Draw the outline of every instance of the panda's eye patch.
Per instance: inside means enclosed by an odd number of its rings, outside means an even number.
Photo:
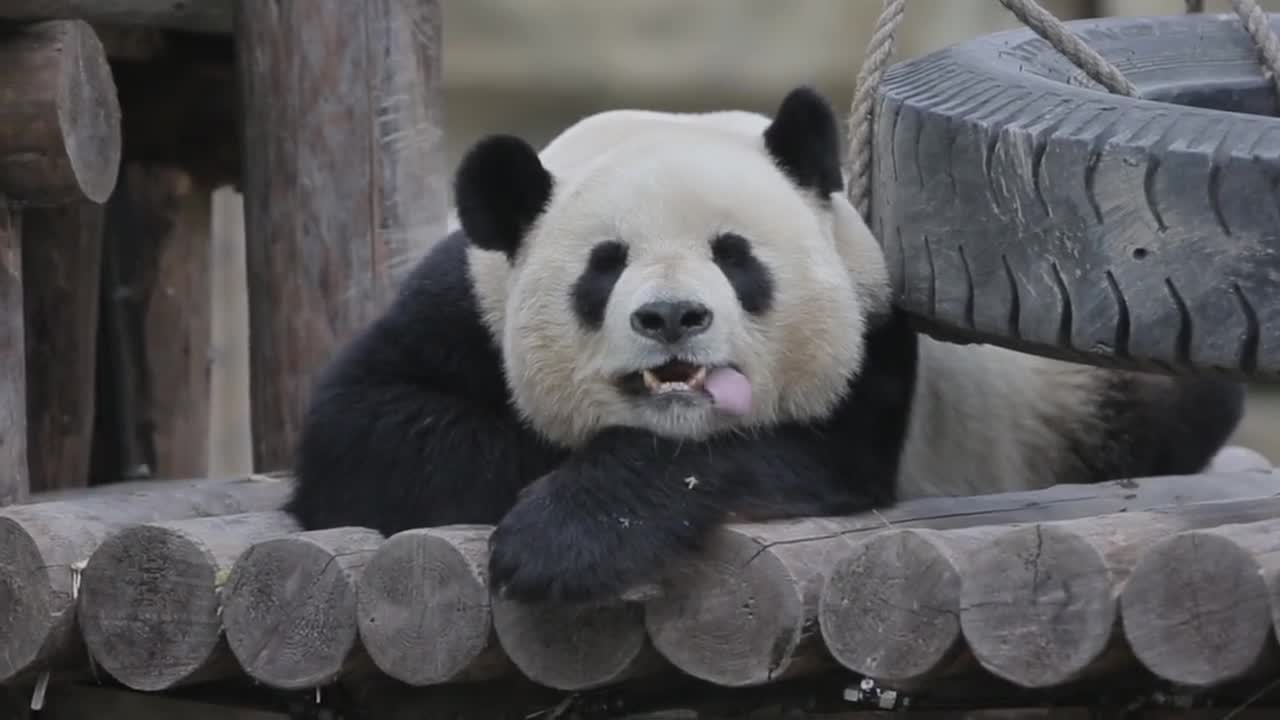
[[[617,241],[604,241],[593,247],[588,257],[585,268],[574,284],[571,291],[571,303],[575,314],[586,328],[599,329],[603,324],[605,309],[612,290],[626,265],[628,254],[628,248],[624,243]]]
[[[758,315],[768,311],[772,304],[774,288],[773,278],[768,269],[752,251],[749,241],[740,235],[733,233],[724,233],[711,240],[711,247],[713,260],[725,275],[734,289],[740,303],[748,313]]]

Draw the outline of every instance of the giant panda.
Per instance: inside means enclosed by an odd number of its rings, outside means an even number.
[[[1225,381],[1138,374],[1071,364],[984,345],[948,344],[917,333],[891,304],[885,257],[865,224],[843,196],[837,120],[824,98],[805,86],[789,92],[771,117],[745,112],[685,114],[621,110],[592,115],[563,131],[540,152],[510,135],[483,138],[462,159],[454,180],[456,215],[451,232],[412,270],[389,308],[338,352],[316,381],[298,440],[295,490],[286,507],[306,529],[364,525],[388,535],[408,528],[465,523],[492,524],[489,582],[503,596],[530,603],[604,601],[657,581],[720,522],[853,513],[924,495],[969,494],[1202,470],[1242,416],[1243,388]]]

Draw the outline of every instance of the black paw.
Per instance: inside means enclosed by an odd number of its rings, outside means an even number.
[[[586,488],[552,474],[530,486],[515,506],[498,525],[490,539],[489,581],[497,596],[530,604],[605,604],[622,600],[656,582],[664,567],[681,548],[669,525],[632,515]]]

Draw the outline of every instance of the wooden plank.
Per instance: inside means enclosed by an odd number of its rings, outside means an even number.
[[[1157,676],[1188,687],[1211,687],[1246,678],[1270,679],[1280,670],[1280,653],[1272,625],[1280,624],[1280,519],[1182,532],[1153,546],[1139,559],[1120,596],[1124,635],[1138,660]]]
[[[127,527],[108,537],[90,557],[83,571],[77,612],[85,644],[97,665],[127,687],[147,691],[157,691],[238,674],[239,670],[223,639],[221,614],[221,591],[236,558],[253,543],[299,530],[294,519],[280,510],[140,524]]]
[[[0,6],[0,18],[13,20],[47,18],[80,18],[91,22],[113,25],[139,25],[211,33],[229,33],[231,28],[232,0],[195,0],[184,2],[169,0],[5,0]]]
[[[21,218],[9,200],[0,194],[0,507],[24,501],[30,493],[28,454],[28,434],[26,412],[26,376]]]
[[[80,567],[107,536],[133,523],[279,509],[293,483],[283,476],[256,475],[248,478],[237,478],[140,483],[116,492],[109,487],[82,492],[78,497],[44,503],[13,506],[0,510],[0,593],[9,603],[0,615],[0,637],[5,640],[0,654],[0,682],[8,682],[29,672],[83,660],[83,645],[76,632],[75,601]]]
[[[516,672],[498,643],[492,620],[489,591],[486,584],[489,526],[454,526],[404,531],[388,539],[369,560],[359,581],[359,631],[363,644],[377,667],[389,676],[414,687],[496,678]]]
[[[1230,523],[1250,522],[1280,517],[1280,497],[1204,503],[1171,509],[1116,514],[1049,523],[1031,523],[1009,529],[970,555],[961,594],[960,625],[967,643],[984,668],[1026,689],[1052,687],[1138,666],[1119,628],[1118,596],[1140,555],[1160,538],[1182,531]]]
[[[359,4],[340,0],[281,0],[270,3],[238,3],[235,27],[244,118],[244,179],[250,319],[251,387],[255,469],[287,467],[312,378],[334,350],[381,309],[416,256],[443,233],[445,213],[438,111],[440,13],[437,0],[373,0]]]
[[[0,180],[0,193],[30,204],[57,205],[84,199],[97,203],[105,202],[115,185],[121,154],[121,112],[105,51],[92,28],[81,20],[56,20],[0,29],[0,88]]]
[[[100,299],[101,256],[104,210],[101,204],[82,201],[55,208],[27,208],[23,225],[27,240],[22,259],[25,278],[28,452],[32,492],[87,486],[94,428],[96,353]]]
[[[77,684],[73,685],[51,685],[47,693],[47,699],[39,720],[84,720],[89,717],[95,720],[166,720],[172,718],[187,720],[290,720],[290,715],[286,713],[240,706],[230,703],[161,696],[111,687],[98,687]]]
[[[939,529],[1068,518],[1213,499],[1275,495],[1280,489],[1280,473],[1245,472],[1241,473],[1148,478],[1089,485],[1061,485],[1043,490],[967,497],[935,497],[906,501],[883,511],[836,518],[813,518],[763,524],[728,524],[712,538],[703,554],[674,573],[662,596],[647,602],[646,623],[656,649],[684,673],[725,686],[755,685],[810,673],[830,661],[818,629],[831,625],[835,644],[841,647],[840,633],[857,632],[858,619],[841,612],[840,607],[863,607],[841,601],[839,589],[833,591],[825,624],[818,619],[826,575],[851,553],[855,540],[886,527],[931,527]],[[912,568],[895,568],[886,572],[912,572]],[[883,640],[890,643],[895,634],[891,629]]]
[[[222,620],[229,648],[247,675],[270,687],[297,690],[326,686],[367,658],[358,641],[357,616],[357,583],[369,560],[384,539],[376,531],[360,528],[337,528],[268,539],[249,545],[232,567],[223,592]],[[428,646],[440,642],[436,637],[421,638]]]

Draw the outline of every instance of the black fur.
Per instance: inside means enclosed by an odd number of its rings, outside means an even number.
[[[318,379],[301,430],[296,463],[299,484],[287,508],[308,528],[354,525],[376,529],[388,535],[408,528],[456,523],[497,523],[514,502],[521,487],[560,464],[566,454],[545,443],[519,421],[509,403],[498,349],[480,321],[467,270],[465,235],[456,232],[437,246],[413,272],[391,308],[342,350]]]
[[[597,330],[602,327],[607,303],[613,289],[626,266],[629,248],[623,243],[618,241],[606,241],[598,244],[592,249],[582,273],[575,282],[571,290],[573,310],[580,322],[588,329]]]
[[[764,134],[766,147],[776,162],[799,186],[811,190],[824,198],[844,187],[839,165],[840,144],[837,120],[830,106],[820,94],[808,87],[800,87],[793,90],[785,97]]]
[[[749,241],[741,236],[733,233],[725,233],[712,240],[711,245],[714,260],[730,282],[743,309],[749,313],[759,315],[766,313],[772,306],[774,291],[774,280],[769,270],[752,252]]]
[[[552,195],[554,180],[541,163],[536,151],[522,139],[498,134],[480,141],[464,157],[455,176],[455,200],[460,224],[477,246],[485,249],[503,252],[510,258],[514,257],[528,229],[544,210]]]

